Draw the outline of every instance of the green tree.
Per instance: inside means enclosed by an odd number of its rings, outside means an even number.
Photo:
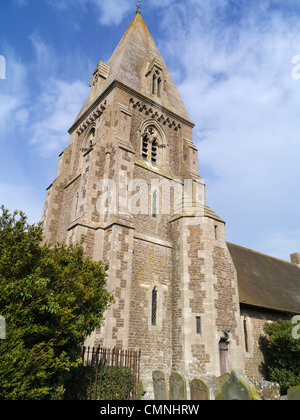
[[[4,317],[6,322],[6,338],[0,341],[0,399],[56,399],[63,393],[64,374],[79,364],[78,351],[84,341],[95,329],[100,327],[103,313],[113,301],[113,297],[105,290],[106,272],[102,265],[84,257],[83,248],[78,246],[59,244],[52,246],[47,245],[41,246],[43,235],[42,225],[29,225],[24,213],[16,211],[12,214],[1,205],[0,210],[0,315]]]
[[[269,336],[268,338],[266,358],[266,363],[269,379],[280,384],[282,393],[286,394],[287,390],[291,387],[300,385],[300,339],[296,340],[292,333],[295,326],[290,320],[280,320],[273,323],[265,324],[264,331]]]

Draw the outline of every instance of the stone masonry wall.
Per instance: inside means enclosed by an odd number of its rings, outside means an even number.
[[[243,348],[245,364],[245,372],[250,380],[266,379],[266,374],[264,353],[266,342],[266,335],[263,330],[264,325],[269,322],[275,322],[280,319],[284,319],[288,317],[280,312],[265,311],[241,305],[241,324],[244,329],[244,320],[246,320],[246,324],[248,341],[248,352],[246,351],[245,340],[243,340]]]
[[[138,349],[140,348],[142,352],[141,369],[145,382],[148,383],[151,379],[152,371],[158,368],[170,372],[172,355],[171,350],[171,286],[170,282],[171,274],[171,248],[162,245],[151,243],[141,237],[134,239],[134,251],[132,269],[130,306],[129,323],[129,347]],[[157,321],[156,325],[151,325],[152,305],[152,292],[155,286],[157,289],[157,312],[156,317]]]
[[[215,220],[205,217],[184,217],[172,222],[173,262],[173,297],[172,301],[173,317],[173,369],[178,371],[188,376],[199,375],[220,375],[219,341],[225,337],[225,330],[229,328],[231,332],[229,341],[229,359],[230,367],[243,369],[243,358],[241,346],[239,339],[241,332],[239,317],[239,307],[237,285],[234,267],[226,245],[224,229],[224,224]],[[201,331],[196,331],[196,317],[200,318],[201,326]],[[215,237],[215,228],[216,224],[218,228],[218,238]]]

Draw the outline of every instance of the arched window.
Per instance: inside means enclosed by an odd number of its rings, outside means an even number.
[[[79,140],[82,141],[80,150],[80,155],[78,163],[78,170],[81,171],[83,167],[84,161],[84,157],[86,154],[87,153],[91,151],[94,144],[94,140],[96,133],[96,128],[94,127],[92,127],[88,133],[86,135],[83,140]]]
[[[148,89],[149,93],[153,95],[155,97],[162,98],[164,91],[163,93],[164,79],[164,73],[163,66],[156,57],[150,62],[145,75],[148,80]]]
[[[159,134],[158,130],[152,125],[151,125],[147,127],[142,135],[141,146],[141,156],[143,160],[150,162],[154,165],[158,165],[159,163],[159,150],[161,143],[161,137]]]
[[[156,326],[157,324],[157,287],[153,287],[155,288],[152,291],[152,300],[151,317],[151,324],[152,326]]]
[[[88,140],[90,140],[94,138],[95,136],[95,127],[93,127],[90,131],[88,138]]]
[[[91,149],[93,145],[93,140],[95,136],[96,132],[96,131],[95,127],[92,127],[87,136],[84,142],[84,147],[80,150],[84,153],[85,153]]]

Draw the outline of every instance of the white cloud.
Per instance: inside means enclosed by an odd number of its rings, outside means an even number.
[[[174,67],[177,84],[196,126],[194,130],[194,141],[199,149],[199,169],[202,176],[206,177],[208,203],[227,221],[232,221],[233,230],[227,229],[231,240],[242,237],[241,231],[245,230],[245,246],[262,245],[261,236],[268,235],[272,228],[279,231],[285,229],[284,218],[288,215],[296,220],[300,210],[300,203],[297,194],[299,176],[300,134],[300,121],[297,113],[300,108],[300,80],[294,80],[291,75],[293,65],[291,61],[293,56],[300,53],[300,34],[295,24],[297,16],[278,9],[271,9],[268,1],[261,2],[259,10],[250,7],[248,2],[235,3],[236,10],[229,13],[229,0],[202,2],[190,1],[174,6],[164,16],[162,23],[167,38],[162,45],[170,68]],[[288,258],[286,253],[289,237],[292,249],[295,240],[287,231],[283,247],[279,240],[273,241],[274,247],[269,247],[277,256],[281,254]],[[175,26],[179,29],[175,32],[170,29]]]
[[[0,98],[0,127],[2,134],[1,138],[9,137],[10,133],[14,133],[13,139],[17,148],[16,133],[22,131],[23,142],[31,143],[42,156],[49,154],[57,155],[68,143],[69,138],[68,130],[79,112],[89,93],[88,82],[78,79],[65,81],[59,77],[62,61],[55,53],[52,47],[45,44],[38,34],[34,34],[29,37],[35,52],[34,61],[26,64],[19,61],[11,48],[6,49],[5,54],[7,65],[7,79],[0,81],[2,90]],[[72,58],[74,67],[80,72],[82,59],[73,54]],[[70,58],[63,57],[64,62]]]
[[[29,129],[30,143],[34,145],[42,156],[44,156],[58,153],[67,146],[69,137],[68,130],[79,112],[89,93],[89,88],[87,84],[81,80],[69,81],[62,80],[59,76],[62,63],[60,58],[56,55],[54,50],[43,41],[39,35],[33,33],[30,37],[35,53],[34,71],[39,82],[37,99],[31,105],[29,109],[31,123]],[[79,66],[77,65],[79,60],[74,54],[72,57],[72,65],[77,68],[78,73]],[[44,78],[44,74],[51,75],[47,78]],[[69,59],[64,56],[64,63]]]
[[[134,2],[131,0],[60,0],[59,2],[55,0],[47,0],[50,5],[58,11],[65,10],[70,8],[79,10],[81,13],[85,11],[86,12],[92,8],[98,16],[98,22],[103,25],[118,25],[123,19],[130,11],[134,12]]]
[[[28,100],[27,80],[28,70],[27,66],[20,62],[16,57],[13,50],[7,47],[5,50],[5,56],[7,69],[6,70],[6,79],[0,81],[1,92],[0,99],[0,129],[2,133],[2,138],[4,138],[4,134],[10,130],[12,130],[17,123],[18,125],[20,114],[20,110],[27,104]]]
[[[56,54],[52,46],[45,43],[37,33],[34,33],[29,36],[29,40],[30,40],[35,53],[35,58],[34,62],[32,66],[32,71],[40,81],[41,80],[45,79],[45,75],[50,75],[54,74],[58,71],[59,63],[59,59]]]
[[[59,153],[68,143],[69,136],[68,131],[89,93],[88,84],[82,80],[66,81],[55,75],[60,72],[61,61],[52,48],[44,43],[36,33],[29,37],[35,52],[35,58],[33,62],[25,65],[18,62],[11,52],[8,58],[8,65],[9,71],[7,80],[3,81],[6,85],[5,94],[0,97],[0,127],[13,130],[21,129],[24,136],[42,156]],[[78,59],[74,54],[74,65],[79,70]],[[52,75],[45,78],[45,74]],[[31,80],[27,77],[30,73]],[[34,80],[35,86],[31,85]],[[69,59],[64,56],[64,60]]]
[[[128,12],[132,10],[133,12],[133,2],[130,0],[90,0],[93,5],[98,9],[99,15],[99,19],[98,17],[99,22],[103,25],[111,25],[113,24],[118,25],[123,19]]]
[[[58,79],[49,79],[41,88],[41,94],[36,105],[31,110],[31,114],[36,115],[30,128],[31,136],[31,143],[35,145],[43,156],[48,154],[57,153],[67,146],[69,137],[68,131],[88,95],[89,89],[86,84],[79,80],[72,82],[68,82]]]

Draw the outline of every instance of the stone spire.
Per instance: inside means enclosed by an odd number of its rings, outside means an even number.
[[[140,13],[140,4],[139,4],[136,15],[116,48],[107,64],[100,62],[95,71],[93,77],[97,77],[100,82],[89,97],[77,118],[76,121],[80,118],[100,95],[116,80],[130,89],[156,101],[160,105],[189,122],[193,124],[175,84],[167,67]],[[148,77],[156,65],[163,74],[162,84],[161,88],[163,92],[160,99],[154,98],[149,88]],[[91,86],[96,83],[92,79]]]

